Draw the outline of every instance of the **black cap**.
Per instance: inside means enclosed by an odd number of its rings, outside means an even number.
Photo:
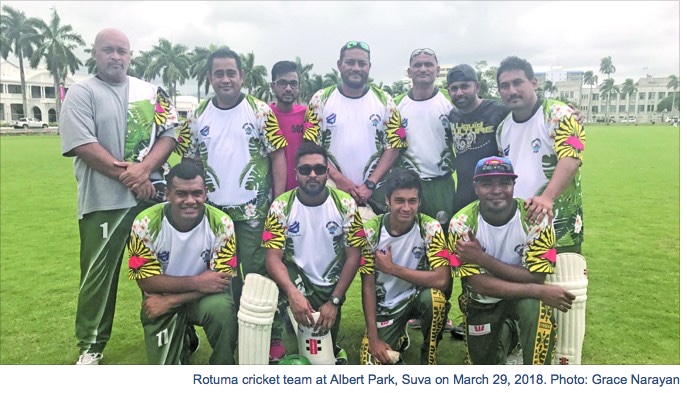
[[[464,82],[468,81],[472,81],[479,82],[475,71],[473,67],[467,64],[462,64],[452,67],[447,74],[447,84],[449,85],[457,81]]]

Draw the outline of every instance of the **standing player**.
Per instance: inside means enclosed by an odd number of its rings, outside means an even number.
[[[261,246],[262,229],[272,198],[272,194],[278,195],[284,192],[286,179],[286,167],[284,148],[287,144],[273,113],[267,104],[250,95],[244,95],[241,91],[244,79],[240,56],[227,48],[220,48],[208,57],[208,77],[215,93],[214,97],[201,103],[189,121],[190,135],[190,145],[184,157],[201,162],[206,172],[205,182],[209,190],[208,201],[229,215],[234,222],[237,241],[237,252],[240,274],[232,283],[236,303],[239,302],[244,277],[250,273],[266,275],[264,250]]]
[[[523,351],[524,364],[551,364],[557,337],[557,325],[553,317],[552,306],[567,313],[576,297],[559,286],[544,284],[545,276],[553,273],[556,260],[555,235],[547,216],[538,224],[530,224],[526,219],[525,200],[513,198],[516,175],[509,160],[501,157],[487,157],[478,162],[474,171],[474,186],[478,199],[454,215],[449,226],[449,248],[458,258],[452,267],[463,283],[463,292],[460,301],[466,320],[466,335],[469,364],[503,364],[507,355],[520,343]]]
[[[421,320],[423,339],[420,364],[437,364],[437,349],[446,316],[446,291],[450,285],[449,256],[443,231],[438,221],[418,212],[422,200],[421,180],[415,172],[400,169],[392,171],[388,179],[386,201],[390,212],[369,220],[364,224],[368,242],[363,254],[365,263],[361,268],[363,307],[367,330],[361,345],[361,364],[389,364],[393,362],[387,350],[401,352],[407,348],[409,338],[406,332],[406,324],[412,317]]]
[[[496,135],[500,153],[512,160],[515,169],[522,178],[515,193],[516,197],[526,199],[527,219],[532,222],[547,215],[553,222],[557,238],[556,248],[558,253],[571,252],[580,254],[583,238],[582,204],[580,171],[586,139],[584,128],[573,116],[573,109],[562,102],[549,99],[539,99],[536,94],[537,83],[531,64],[525,60],[515,57],[508,57],[502,61],[497,73],[498,89],[503,100],[511,111],[512,115],[507,117],[498,128]]]
[[[127,75],[131,52],[128,37],[119,30],[109,28],[101,31],[96,35],[92,52],[97,68],[96,76],[73,85],[66,94],[60,115],[60,134],[62,141],[62,155],[75,158],[74,167],[77,182],[81,272],[76,317],[76,336],[81,354],[76,364],[81,365],[97,365],[102,359],[104,349],[111,335],[121,261],[132,222],[136,215],[151,203],[146,201],[157,193],[150,179],[162,179],[161,168],[176,145],[176,128],[177,115],[168,96],[161,88]]]
[[[128,247],[129,253],[129,279],[135,279],[143,294],[143,302],[140,317],[143,327],[147,355],[149,364],[182,364],[188,361],[188,356],[194,349],[186,337],[187,324],[202,325],[213,350],[209,364],[233,364],[238,330],[235,307],[230,290],[230,278],[236,275],[237,263],[235,253],[234,224],[226,214],[217,209],[205,204],[207,194],[202,168],[193,162],[182,162],[171,169],[167,177],[166,203],[158,204],[145,210],[137,216],[133,223]]]
[[[341,85],[328,87],[317,92],[310,101],[306,115],[306,128],[304,139],[318,143],[327,149],[330,160],[330,177],[337,187],[352,196],[359,205],[368,205],[378,214],[385,210],[384,201],[384,192],[379,188],[387,173],[391,169],[402,150],[407,147],[405,131],[401,123],[400,115],[392,99],[387,93],[375,86],[367,84],[371,64],[370,59],[370,49],[367,43],[358,41],[349,41],[340,50],[340,56],[337,65],[342,81]]]
[[[271,71],[272,78],[271,87],[277,102],[269,104],[274,113],[279,125],[279,127],[288,143],[285,149],[286,167],[286,190],[290,190],[296,188],[298,184],[295,173],[296,173],[294,165],[296,152],[303,141],[304,117],[307,106],[295,104],[300,92],[299,76],[297,72],[297,63],[290,61],[280,61],[275,63]]]
[[[280,289],[280,308],[285,309],[287,300],[296,322],[324,333],[331,330],[337,364],[347,364],[346,351],[336,346],[341,316],[340,309],[345,299],[346,292],[356,274],[365,240],[362,224],[356,205],[351,196],[342,191],[325,186],[328,176],[328,160],[325,148],[305,141],[297,152],[297,176],[299,187],[282,194],[272,203],[263,234],[263,245],[267,250],[267,270]],[[320,316],[315,324],[311,313],[320,311]]]

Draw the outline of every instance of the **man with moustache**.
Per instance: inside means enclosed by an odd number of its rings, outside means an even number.
[[[205,203],[207,194],[202,168],[193,162],[182,162],[173,167],[167,176],[166,203],[158,204],[145,210],[137,216],[133,223],[128,247],[129,253],[129,279],[136,281],[142,292],[143,299],[140,317],[143,326],[146,349],[149,364],[188,364],[192,353],[197,349],[197,344],[186,339],[187,325],[199,325],[203,327],[213,352],[209,360],[209,364],[235,364],[234,354],[238,332],[236,309],[230,290],[230,278],[236,275],[237,263],[235,253],[236,248],[233,222],[225,213]]]
[[[235,303],[239,302],[245,276],[250,273],[266,275],[264,250],[261,246],[262,227],[273,196],[284,192],[286,180],[286,165],[284,151],[287,142],[270,107],[265,103],[250,95],[240,92],[245,78],[239,54],[223,46],[208,56],[208,78],[216,95],[201,103],[188,121],[189,145],[183,157],[201,163],[206,172],[205,182],[209,190],[208,202],[228,214],[234,222],[237,241],[237,254],[240,274],[233,280],[232,287]]]
[[[570,252],[580,254],[583,238],[582,203],[580,172],[586,140],[585,128],[577,121],[571,107],[557,100],[538,98],[536,93],[537,83],[531,64],[523,59],[511,55],[502,61],[497,71],[498,91],[511,113],[499,126],[496,133],[499,152],[512,161],[515,169],[523,176],[515,192],[515,197],[526,199],[527,218],[530,222],[539,221],[546,215],[553,223],[556,234],[556,248],[558,253]]]
[[[280,61],[275,63],[271,71],[272,81],[270,85],[275,97],[276,101],[270,104],[270,107],[274,113],[279,125],[279,127],[288,143],[285,149],[286,167],[286,190],[295,189],[298,185],[296,178],[294,165],[296,152],[303,141],[304,116],[307,106],[296,103],[300,93],[300,89],[299,76],[297,72],[297,64],[292,61]]]
[[[401,117],[392,98],[387,93],[375,86],[366,84],[371,66],[369,44],[359,41],[348,41],[340,50],[340,55],[337,65],[342,80],[341,84],[320,90],[311,99],[307,110],[304,139],[315,142],[325,147],[329,155],[330,178],[338,188],[351,195],[359,205],[368,205],[378,214],[385,210],[384,193],[380,188],[386,175],[392,167],[402,150],[407,147],[405,130],[401,123]]]
[[[284,309],[288,302],[295,320],[300,324],[324,333],[330,330],[337,364],[347,364],[346,350],[337,346],[337,341],[341,316],[340,309],[345,300],[345,294],[357,271],[365,238],[361,219],[355,202],[352,197],[343,191],[325,186],[329,172],[327,153],[323,147],[307,141],[300,146],[296,156],[296,169],[299,186],[277,197],[271,206],[265,225],[263,237],[263,246],[266,250],[266,265],[269,275],[280,287],[279,308]],[[320,312],[319,319],[314,322],[312,312]]]
[[[97,33],[91,53],[96,62],[97,72],[95,76],[72,86],[66,95],[61,109],[59,125],[63,157],[75,157],[74,170],[77,181],[77,203],[80,239],[80,266],[81,272],[76,315],[76,336],[81,354],[76,365],[98,365],[103,357],[103,352],[110,338],[114,315],[120,267],[126,241],[133,221],[137,214],[154,202],[157,191],[153,183],[163,183],[163,174],[161,168],[176,145],[176,130],[177,114],[168,95],[161,88],[127,75],[131,54],[129,39],[119,30],[108,28]]]
[[[554,272],[556,262],[555,233],[546,215],[540,223],[531,223],[524,219],[527,213],[524,200],[513,197],[516,175],[508,158],[492,156],[479,160],[474,170],[473,183],[478,199],[454,215],[449,226],[448,247],[455,256],[451,260],[453,273],[462,279],[463,288],[460,303],[465,316],[468,364],[502,364],[517,345],[521,344],[524,364],[551,364],[557,338],[557,326],[552,312],[554,307],[566,313],[571,307],[575,296],[560,286],[544,284],[545,276]]]

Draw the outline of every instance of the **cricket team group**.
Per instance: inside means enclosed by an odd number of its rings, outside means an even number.
[[[503,364],[515,350],[521,351],[523,364],[552,364],[559,332],[553,310],[569,311],[576,296],[561,286],[544,284],[547,276],[556,272],[557,253],[581,253],[583,234],[580,170],[586,141],[580,112],[559,101],[538,98],[532,66],[524,58],[506,57],[496,72],[501,102],[480,98],[480,80],[473,67],[462,63],[447,73],[447,90],[435,85],[439,68],[436,52],[426,47],[411,52],[407,72],[412,81],[412,90],[395,98],[368,81],[372,52],[367,42],[350,41],[341,46],[337,65],[341,83],[317,91],[306,106],[297,104],[300,82],[295,62],[279,60],[270,71],[275,102],[269,104],[241,91],[244,80],[240,56],[225,46],[208,55],[207,77],[215,95],[201,103],[187,119],[179,119],[171,97],[160,87],[127,75],[131,52],[127,35],[110,27],[96,34],[92,51],[98,74],[69,88],[61,108],[59,129],[64,157],[74,157],[80,239],[80,282],[75,326],[80,365],[100,365],[112,328],[121,262],[126,250],[128,277],[140,286],[142,301],[140,316],[149,364],[188,364],[199,343],[195,326],[201,326],[212,349],[209,364],[238,364],[238,307],[246,276],[254,273],[270,278],[280,289],[270,338],[269,361],[275,363],[287,356],[284,339],[287,308],[297,324],[331,334],[336,364],[348,364],[346,349],[339,347],[341,312],[350,285],[359,273],[366,330],[360,345],[360,364],[404,364],[403,353],[409,346],[408,326],[420,327],[422,335],[419,364],[437,364],[438,348],[451,306],[459,308],[463,321],[454,321],[454,331],[465,338],[468,364]],[[182,156],[172,168],[167,162],[172,153]],[[454,294],[454,279],[461,284]]]

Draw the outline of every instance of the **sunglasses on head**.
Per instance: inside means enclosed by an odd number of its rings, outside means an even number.
[[[349,41],[344,45],[344,49],[348,49],[359,48],[367,52],[370,52],[370,48],[368,44],[364,42],[360,41]]]
[[[438,61],[436,55],[436,54],[432,49],[428,48],[421,48],[413,51],[410,56],[410,62],[415,57],[421,54],[426,54],[434,57],[436,61]]]
[[[297,170],[300,175],[306,176],[310,175],[313,170],[314,170],[315,174],[319,176],[325,174],[327,170],[327,166],[325,165],[318,164],[313,166],[309,165],[304,165],[297,167]]]

